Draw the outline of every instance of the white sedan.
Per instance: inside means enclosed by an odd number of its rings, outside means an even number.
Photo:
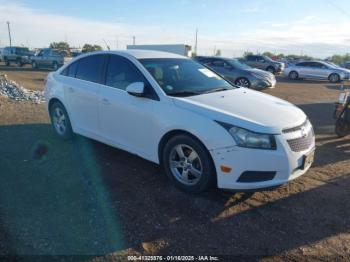
[[[236,88],[213,72],[191,59],[173,54],[151,51],[131,50],[129,51],[106,51],[91,53],[77,57],[57,71],[48,75],[45,90],[48,111],[55,131],[61,138],[68,139],[75,133],[97,140],[140,156],[163,166],[167,175],[176,186],[188,192],[200,192],[214,186],[221,188],[239,190],[254,189],[277,186],[296,178],[305,173],[312,165],[315,143],[313,129],[305,114],[298,108],[291,104],[275,97],[244,88]]]

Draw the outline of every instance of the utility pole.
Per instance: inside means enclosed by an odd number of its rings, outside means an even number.
[[[195,54],[198,55],[197,52],[198,38],[198,28],[196,28],[195,39]]]
[[[10,28],[10,22],[9,21],[6,22],[7,24],[8,29],[9,41],[11,47],[12,45],[11,33]]]
[[[133,36],[133,45],[137,44],[136,43],[136,38],[137,37]]]

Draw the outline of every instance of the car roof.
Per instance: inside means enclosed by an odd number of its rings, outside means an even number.
[[[137,59],[147,59],[166,58],[173,58],[190,59],[187,57],[183,56],[172,53],[158,51],[146,50],[141,50],[133,49],[135,50],[131,50],[109,51],[99,51],[95,52],[87,53],[87,55],[92,54],[113,54],[126,56],[133,57]]]

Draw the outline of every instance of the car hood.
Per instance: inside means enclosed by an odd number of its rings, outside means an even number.
[[[182,98],[174,97],[173,100],[176,105],[182,108],[193,111],[201,115],[211,118],[212,120],[224,122],[230,124],[251,130],[256,132],[274,134],[281,134],[282,130],[300,125],[306,120],[306,116],[302,110],[290,103],[275,97],[245,88],[237,88],[232,90]]]
[[[260,77],[270,79],[274,77],[274,75],[266,71],[260,70],[261,69],[257,69],[251,68],[253,69],[246,69],[247,72],[254,73],[254,74],[259,76]]]

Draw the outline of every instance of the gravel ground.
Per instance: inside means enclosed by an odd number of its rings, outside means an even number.
[[[26,102],[16,102],[0,97],[0,254],[37,255],[88,255],[99,256],[96,261],[113,260],[124,254],[183,255],[195,254],[218,255],[239,255],[262,256],[261,260],[295,261],[314,260],[335,261],[350,261],[350,138],[337,139],[333,133],[332,109],[339,93],[339,86],[325,82],[301,81],[291,82],[279,78],[277,87],[267,92],[297,104],[307,113],[315,127],[317,138],[316,161],[310,171],[299,179],[274,190],[251,193],[233,193],[215,190],[196,196],[185,194],[173,188],[159,167],[138,157],[91,140],[79,137],[70,142],[61,141],[54,136],[43,105]],[[42,90],[46,72],[27,69],[10,69],[0,66],[0,74],[7,74],[9,78],[32,90]]]

